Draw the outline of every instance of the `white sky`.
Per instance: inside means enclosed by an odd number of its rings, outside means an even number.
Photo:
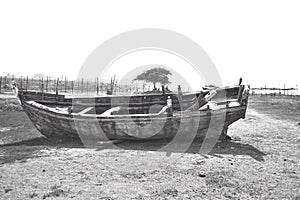
[[[117,71],[120,71],[117,75],[117,80],[126,79],[127,72],[129,72],[135,68],[140,67],[147,65],[160,65],[165,66],[171,68],[181,75],[191,87],[191,89],[195,91],[200,90],[205,83],[200,73],[199,75],[196,69],[187,62],[179,57],[173,54],[164,51],[156,50],[141,50],[139,51],[133,52],[123,56],[111,64],[108,68],[103,74],[102,77],[107,80],[108,80],[115,75]],[[181,84],[181,82],[175,83],[175,89],[177,89],[177,84]],[[118,70],[126,68],[126,70]]]
[[[217,67],[225,85],[237,84],[239,77],[243,77],[245,82],[255,86],[279,86],[279,84],[293,87],[300,84],[299,72],[300,62],[300,1],[260,1],[201,1],[197,0],[193,1],[158,0],[146,1],[137,0],[123,1],[110,0],[105,2],[95,1],[0,1],[0,76],[4,73],[13,73],[17,75],[27,75],[31,76],[35,73],[56,76],[66,75],[71,78],[75,78],[81,66],[89,54],[104,41],[120,33],[140,28],[160,28],[172,30],[185,35],[199,44],[209,55]]]

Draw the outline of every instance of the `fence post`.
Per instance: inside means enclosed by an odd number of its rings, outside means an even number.
[[[63,82],[64,78],[62,74],[60,81],[60,87],[62,93],[63,91]]]
[[[80,91],[80,80],[78,80],[77,89],[78,94]]]
[[[56,85],[56,95],[58,95],[58,90],[59,78],[57,78]]]
[[[41,90],[43,90],[43,76],[41,79]]]
[[[81,86],[81,90],[82,94],[83,92],[84,87],[83,89],[84,82],[84,79],[82,77]]]
[[[99,95],[99,78],[97,76],[97,84],[96,82],[97,86],[96,85],[97,89],[96,87],[97,92],[97,95]]]
[[[96,89],[97,85],[96,86],[97,82],[96,77],[94,83],[93,88],[93,93],[95,94],[96,93]]]
[[[101,94],[103,91],[103,85],[100,79],[100,88]]]
[[[48,92],[48,77],[47,75],[46,82],[46,92]]]
[[[265,88],[265,94],[267,97],[267,90],[266,89],[267,87],[266,84],[264,90]]]
[[[26,92],[28,89],[28,75],[26,78]]]
[[[88,93],[88,87],[89,83],[88,85],[88,79],[87,79],[86,83],[87,87],[86,85],[87,91],[87,95]]]
[[[2,76],[0,76],[0,92],[1,94],[2,82]]]
[[[67,79],[65,75],[65,92],[67,92]]]
[[[22,77],[20,77],[20,90],[22,90]]]
[[[74,83],[75,82],[71,81],[71,85],[72,95],[73,93],[74,87]]]
[[[59,83],[60,83],[60,87],[62,93],[63,91],[63,75],[62,78]]]
[[[42,96],[42,100],[44,100],[44,86],[43,77],[42,80],[41,86]]]
[[[117,90],[117,86],[118,80],[116,80],[115,84],[114,95],[116,95]]]
[[[39,76],[38,81],[38,90],[42,91],[41,90],[41,78]]]

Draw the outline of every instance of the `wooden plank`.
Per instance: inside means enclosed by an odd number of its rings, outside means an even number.
[[[84,114],[88,112],[93,109],[93,107],[89,107],[79,112],[78,114]]]

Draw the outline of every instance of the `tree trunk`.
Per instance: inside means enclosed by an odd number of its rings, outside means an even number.
[[[156,86],[155,82],[153,82],[154,88],[154,90],[156,90]]]

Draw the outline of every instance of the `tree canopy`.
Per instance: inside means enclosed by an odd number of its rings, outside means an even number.
[[[158,67],[150,69],[146,71],[145,71],[137,76],[137,77],[132,80],[135,81],[144,81],[148,82],[153,83],[155,90],[156,88],[156,83],[161,83],[159,84],[165,85],[170,83],[168,75],[172,75],[172,73],[168,70],[165,69],[161,67]]]

